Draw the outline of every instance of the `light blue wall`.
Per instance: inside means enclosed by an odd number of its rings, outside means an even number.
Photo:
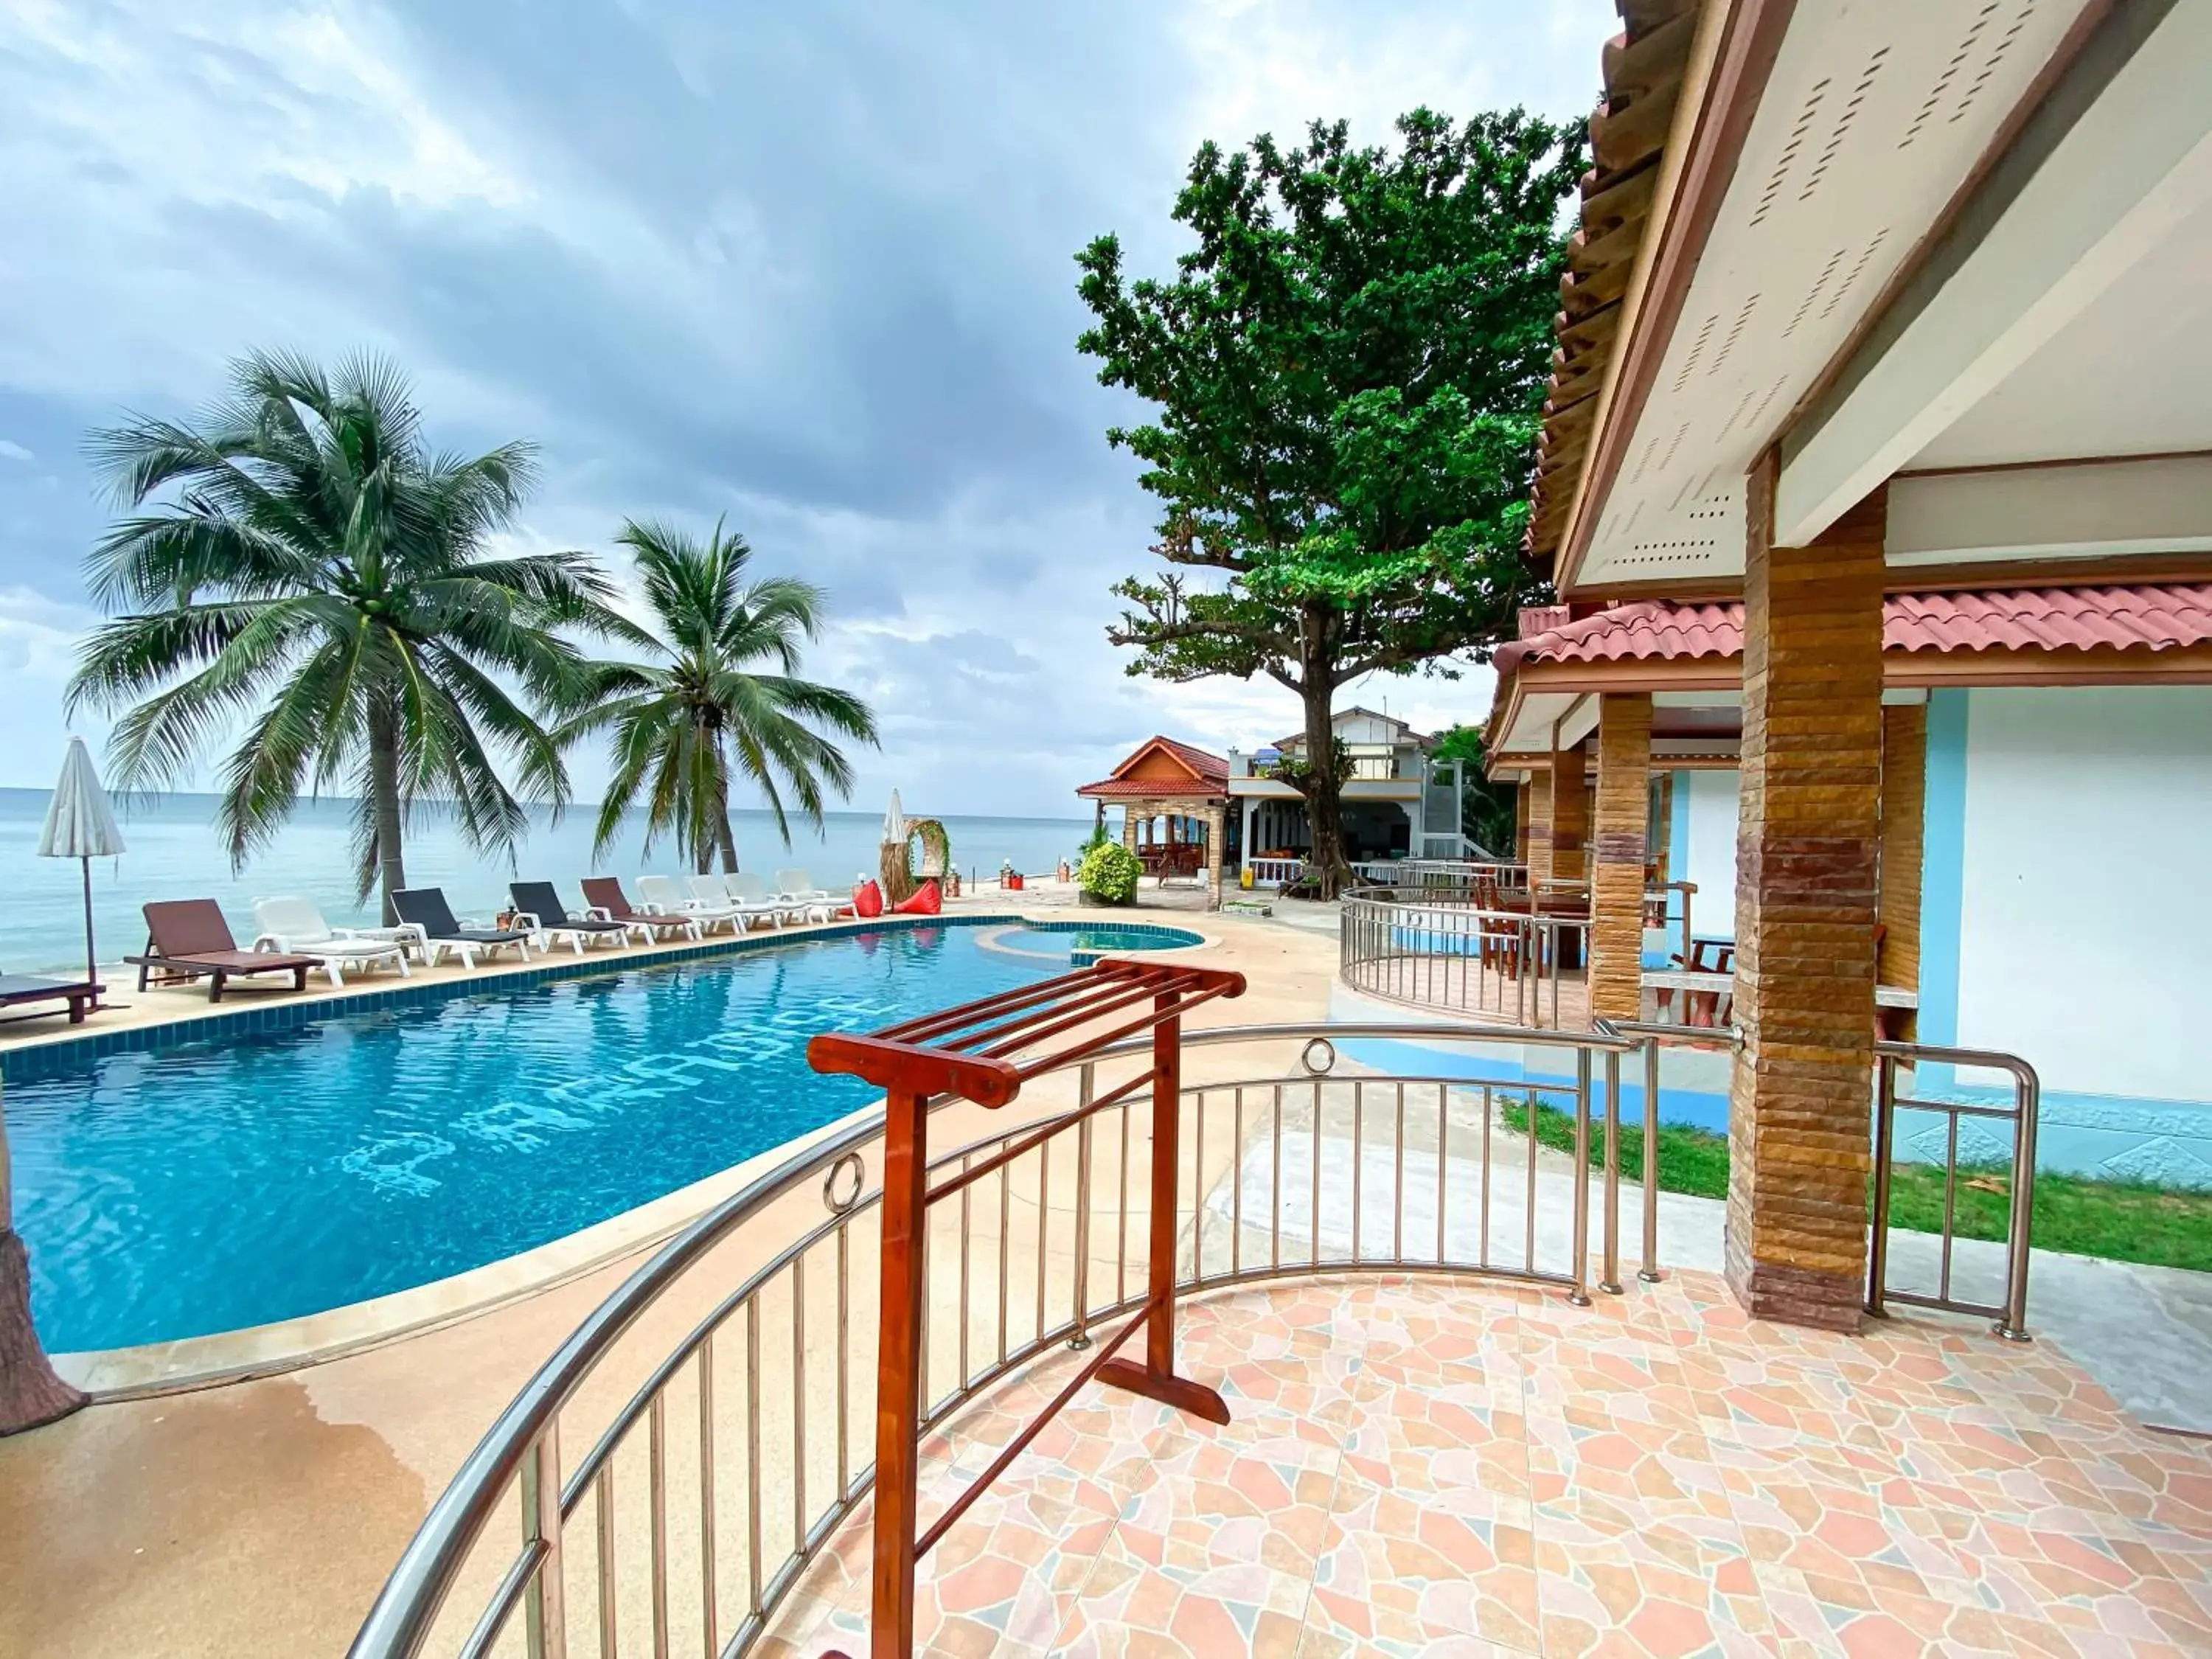
[[[1966,832],[1969,691],[1962,690],[1931,690],[1928,703],[1918,1031],[1923,1042],[1954,1045],[1958,1041],[1958,998]]]

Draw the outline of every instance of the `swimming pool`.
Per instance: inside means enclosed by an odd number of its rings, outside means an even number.
[[[1149,923],[1032,923],[996,930],[986,937],[989,945],[1066,964],[1084,965],[1103,955],[1143,952],[1196,946],[1205,943],[1204,936],[1188,930]]]
[[[168,1340],[302,1316],[428,1283],[561,1238],[726,1168],[864,1105],[877,1092],[856,1079],[817,1077],[805,1063],[805,1042],[823,1029],[865,1030],[1060,972],[1066,964],[981,948],[975,927],[953,922],[859,933],[672,964],[543,981],[142,1052],[121,1053],[9,1085],[6,1101],[18,1226],[30,1249],[34,1316],[48,1347],[61,1352]]]

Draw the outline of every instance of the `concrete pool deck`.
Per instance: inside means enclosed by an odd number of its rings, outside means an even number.
[[[341,1653],[414,1528],[482,1432],[559,1340],[639,1262],[647,1243],[547,1290],[319,1364],[197,1391],[99,1403],[58,1424],[1,1443],[0,1655],[79,1659],[138,1652],[210,1656]],[[1207,1005],[1193,1024],[1268,1023],[1323,1018],[1334,943],[1253,920],[1194,916],[1178,921],[1218,941],[1208,963],[1243,970],[1250,984],[1243,1000]],[[810,1212],[803,1193],[732,1241],[732,1272],[766,1261]],[[1046,912],[1051,920],[1152,921],[1149,911],[1086,912],[989,891],[957,905],[953,914]],[[167,1018],[201,1018],[204,995],[161,993]],[[984,1130],[980,1109],[954,1108],[947,1136]],[[642,965],[664,951],[595,952],[605,967]],[[495,975],[481,968],[470,980],[490,988]]]
[[[13,1500],[0,1513],[0,1656],[330,1654],[340,1653],[416,1524],[483,1430],[553,1346],[635,1267],[650,1244],[643,1241],[567,1279],[491,1309],[285,1372],[185,1393],[98,1404],[68,1420],[0,1444],[0,1486]],[[2188,1328],[2191,1301],[2212,1343],[2212,1280],[2112,1264],[2039,1259],[2030,1322],[2051,1339],[2021,1355],[2071,1358],[2100,1379],[2120,1373],[2122,1402],[2175,1423],[2187,1402],[2160,1398],[2167,1360],[2212,1387],[2212,1364],[2166,1340],[2169,1327],[2146,1318],[2146,1297]],[[1255,1024],[1324,1018],[1337,956],[1334,935],[1265,921],[1195,915],[1174,919],[1214,939],[1206,961],[1247,974],[1248,995],[1200,1010],[1194,1024]],[[789,1194],[723,1247],[713,1279],[725,1288],[822,1215],[814,1194]],[[1662,1200],[1662,1259],[1695,1272],[1717,1240],[1718,1205],[1667,1194]],[[1083,913],[989,890],[957,906],[955,915],[1042,913],[1054,920],[1156,921],[1158,910]],[[2185,1440],[2127,1454],[2164,1460],[2212,1494],[2212,1452]],[[946,1144],[1052,1108],[1042,1098],[991,1120],[972,1107],[947,1109]],[[1192,1053],[1191,1079],[1204,1080],[1233,1059],[1203,1048]],[[606,967],[637,965],[660,951],[599,952]],[[204,1001],[188,993],[173,1018],[199,1018]],[[1518,1296],[1469,1280],[1470,1298]],[[669,1320],[678,1324],[695,1310],[672,1294]],[[807,1611],[797,1604],[775,1634],[789,1636]],[[1972,1322],[1943,1322],[1970,1341],[1983,1340]]]

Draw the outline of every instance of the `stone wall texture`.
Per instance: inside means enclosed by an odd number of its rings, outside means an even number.
[[[1726,1272],[1734,1292],[1753,1316],[1845,1330],[1858,1326],[1866,1274],[1882,735],[1881,613],[1886,491],[1877,491],[1808,548],[1771,547],[1772,459],[1755,467],[1749,482],[1735,1014],[1745,1038],[1732,1075]]]
[[[1589,845],[1592,891],[1592,939],[1589,987],[1592,1015],[1610,1019],[1636,1020],[1640,1014],[1643,915],[1649,817],[1652,701],[1649,693],[1605,694],[1601,700],[1594,818]]]

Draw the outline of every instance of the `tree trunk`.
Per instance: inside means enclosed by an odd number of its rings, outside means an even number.
[[[40,1343],[30,1313],[27,1256],[24,1243],[12,1228],[12,1192],[4,1113],[0,1113],[0,1437],[51,1422],[87,1404],[86,1396],[56,1376]]]
[[[392,895],[407,885],[403,858],[397,717],[393,709],[372,706],[369,717],[370,779],[380,885],[382,890],[382,920],[385,926],[397,925],[398,919]]]
[[[1336,776],[1332,718],[1334,678],[1326,610],[1309,609],[1303,629],[1302,674],[1308,769],[1304,793],[1312,841],[1310,863],[1319,881],[1322,898],[1333,900],[1350,881],[1351,874],[1343,848],[1340,783]]]
[[[720,844],[725,875],[738,872],[738,850],[729,811],[726,800],[720,807],[718,815]]]

